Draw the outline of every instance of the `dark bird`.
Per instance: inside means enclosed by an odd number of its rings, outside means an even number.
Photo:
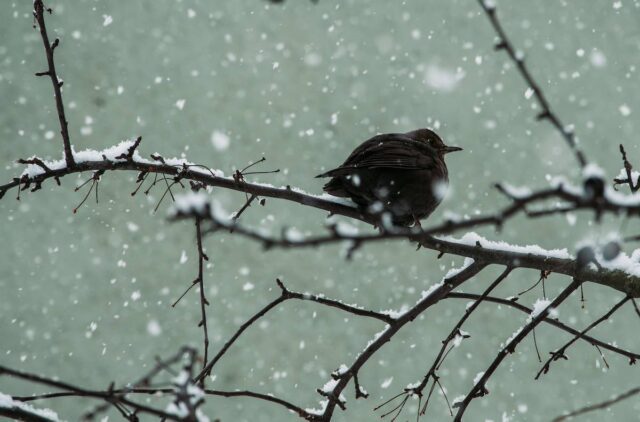
[[[334,196],[351,198],[364,212],[376,214],[388,212],[394,225],[409,226],[413,224],[420,225],[420,220],[429,216],[439,204],[445,195],[448,185],[448,171],[444,159],[445,154],[463,149],[446,145],[438,135],[429,129],[419,129],[405,133],[380,134],[368,139],[355,149],[341,166],[315,177],[332,177],[330,181],[324,185],[324,191]]]

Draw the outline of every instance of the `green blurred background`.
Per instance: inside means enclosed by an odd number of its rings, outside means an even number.
[[[250,180],[292,185],[320,194],[322,181],[312,176],[339,163],[361,141],[378,132],[406,131],[425,126],[435,127],[447,143],[464,147],[466,152],[449,157],[452,191],[431,220],[439,222],[448,211],[461,215],[488,212],[507,202],[490,186],[497,181],[540,188],[558,173],[578,181],[574,158],[549,124],[535,122],[534,100],[525,98],[526,86],[502,52],[493,52],[494,33],[475,0],[339,1],[289,1],[277,6],[260,0],[210,1],[149,1],[63,0],[50,3],[55,13],[46,19],[51,35],[62,38],[55,57],[62,78],[72,141],[76,149],[108,147],[126,138],[143,135],[142,155],[183,156],[229,173],[265,155],[261,170],[280,168],[281,173],[254,177]],[[88,201],[75,216],[71,211],[84,196],[72,188],[91,175],[64,178],[62,188],[49,183],[37,194],[10,192],[0,203],[0,363],[98,389],[133,380],[151,367],[154,355],[169,356],[185,343],[200,347],[198,294],[194,289],[174,310],[170,306],[197,274],[193,223],[166,221],[167,201],[153,214],[161,189],[131,197],[136,174],[107,174],[100,184],[100,204]],[[624,141],[632,159],[638,156],[635,116],[640,109],[638,77],[640,34],[638,2],[524,1],[499,1],[499,15],[515,44],[526,52],[530,68],[564,121],[573,124],[586,154],[613,178],[621,166],[617,145]],[[290,289],[323,294],[372,309],[397,309],[414,303],[422,292],[463,259],[420,250],[401,242],[367,246],[346,263],[340,246],[312,250],[263,252],[258,245],[227,235],[213,235],[204,240],[211,261],[206,271],[211,347],[214,353],[242,322],[279,294],[273,280],[279,276]],[[249,329],[218,365],[212,389],[250,389],[283,396],[304,407],[316,407],[321,398],[315,391],[342,362],[348,366],[382,325],[304,302],[289,302]],[[532,381],[539,366],[532,340],[526,340],[489,382],[490,396],[473,401],[468,421],[546,421],[566,411],[638,386],[638,369],[607,353],[610,370],[605,370],[596,350],[580,343],[540,381]],[[61,143],[50,82],[32,75],[46,66],[39,33],[32,28],[31,1],[4,1],[0,15],[0,179],[6,182],[23,170],[13,160],[34,155],[51,159],[61,157]],[[379,420],[374,407],[422,377],[466,303],[452,300],[437,305],[395,337],[361,370],[360,381],[372,396],[355,402],[351,386],[346,391],[348,411],[336,411],[335,421]],[[451,354],[440,373],[450,399],[469,391],[475,374],[486,369],[499,347],[527,316],[509,309],[483,304],[464,328],[473,336]],[[517,217],[500,232],[481,230],[488,238],[574,251],[577,242],[619,232],[636,235],[637,222],[606,218],[600,225],[589,213],[531,221]],[[308,233],[322,232],[327,214],[283,201],[267,200],[265,207],[253,206],[242,216],[245,224],[278,232],[284,224]],[[205,412],[224,421],[281,421],[298,419],[280,407],[248,399],[208,399]],[[584,310],[575,296],[560,308],[560,319],[583,328],[621,297],[618,292],[588,284]],[[623,347],[639,350],[638,321],[629,306],[593,332]],[[585,421],[638,420],[638,399],[580,418]],[[65,398],[40,403],[72,421],[90,407],[89,401]],[[497,293],[503,296],[513,295],[538,280],[536,271],[517,270]],[[536,333],[543,356],[569,339],[564,333],[542,326]],[[0,377],[0,391],[16,395],[48,390]],[[212,193],[230,212],[242,206],[245,196],[215,188]],[[493,268],[464,285],[463,291],[481,292],[501,268]],[[449,420],[446,402],[437,394],[425,420]],[[546,286],[553,294],[570,280],[552,276]],[[542,294],[537,288],[520,299],[529,306]],[[417,402],[410,402],[401,420],[414,419]]]

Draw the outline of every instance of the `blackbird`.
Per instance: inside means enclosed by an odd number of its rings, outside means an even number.
[[[444,159],[445,154],[463,149],[446,145],[438,135],[429,129],[420,129],[405,133],[393,133],[377,135],[365,141],[355,149],[341,166],[315,177],[332,177],[330,181],[324,185],[324,191],[336,197],[347,197],[354,201],[364,212],[378,214],[388,212],[394,225],[409,226],[413,224],[420,225],[420,220],[429,216],[443,199],[448,187],[448,171]]]

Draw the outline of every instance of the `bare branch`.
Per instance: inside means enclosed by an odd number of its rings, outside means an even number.
[[[278,404],[294,412],[299,416],[307,420],[314,421],[317,419],[316,417],[305,410],[285,400],[276,397],[272,395],[258,393],[246,390],[226,391],[206,389],[205,394],[226,397],[250,397],[274,403]]]
[[[467,257],[491,264],[496,264],[518,268],[527,268],[577,277],[613,288],[633,297],[640,297],[640,278],[632,274],[619,270],[601,267],[595,269],[573,258],[561,258],[549,253],[537,253],[524,249],[518,249],[514,246],[510,247],[498,246],[492,247],[491,242],[483,238],[473,245],[466,241],[448,238],[438,238],[431,236],[429,229],[423,230],[416,228],[395,227],[390,231],[372,234],[351,234],[333,230],[327,235],[321,235],[300,239],[291,239],[286,236],[274,237],[243,227],[236,223],[222,220],[206,208],[199,210],[191,210],[177,209],[174,218],[186,218],[196,216],[212,222],[211,232],[222,229],[232,231],[236,234],[260,243],[266,248],[282,248],[287,249],[319,246],[347,241],[358,247],[364,244],[396,239],[414,241],[423,247],[445,253]]]
[[[214,356],[210,362],[207,362],[203,369],[194,379],[197,382],[201,382],[202,379],[210,374],[215,365],[228,350],[235,341],[239,338],[241,334],[255,322],[271,310],[287,299],[285,295],[283,294],[265,306],[239,327],[239,328],[227,342],[223,346],[219,352]]]
[[[556,308],[569,297],[569,295],[579,288],[582,283],[581,280],[574,278],[570,285],[566,288],[550,303],[536,315],[532,314],[529,318],[525,326],[514,333],[507,343],[500,351],[489,367],[475,383],[471,390],[457,406],[458,410],[454,418],[454,422],[460,422],[470,402],[475,398],[484,396],[489,392],[486,387],[487,382],[508,354],[513,353],[518,344],[541,322],[545,319],[551,310]]]
[[[26,381],[63,390],[77,396],[90,397],[100,399],[110,403],[113,399],[121,403],[135,409],[139,412],[145,413],[175,421],[182,420],[176,416],[140,403],[134,402],[123,396],[119,397],[112,391],[99,391],[86,389],[67,383],[43,377],[38,375],[16,370],[0,365],[0,375],[7,375],[16,378],[22,379]]]
[[[605,409],[612,405],[629,398],[640,394],[640,387],[636,387],[611,399],[585,407],[561,416],[555,418],[552,422],[561,422],[568,419],[587,413],[597,410]]]
[[[53,87],[57,112],[61,129],[61,134],[63,141],[65,159],[68,168],[73,168],[75,164],[68,131],[68,127],[62,97],[61,89],[62,83],[57,74],[54,59],[54,50],[60,44],[57,38],[52,45],[49,40],[44,17],[45,8],[42,0],[34,0],[34,16],[38,24],[46,55],[48,66],[48,70],[44,72],[40,72],[35,75],[42,76],[46,75],[50,77]]]
[[[428,384],[430,380],[434,380],[430,389],[431,394],[440,377],[437,375],[437,371],[455,345],[449,348],[449,344],[456,338],[462,339],[469,336],[460,330],[462,326],[479,305],[483,301],[488,297],[489,293],[499,285],[511,272],[513,268],[507,267],[471,306],[466,309],[464,314],[452,329],[447,337],[442,341],[442,345],[430,368],[419,384],[405,388],[404,393],[405,397],[402,399],[401,403],[392,410],[381,417],[388,415],[397,409],[398,411],[396,417],[400,415],[408,397],[415,395],[422,399],[424,389]],[[429,403],[430,393],[423,407],[418,409],[418,417],[425,414]],[[390,401],[384,403],[387,404],[400,397],[400,394]],[[375,409],[379,409],[385,405],[381,405]]]
[[[619,147],[623,162],[624,170],[628,178],[624,179],[618,177],[614,179],[614,188],[620,184],[627,184],[632,192],[637,192],[640,187],[640,175],[637,176],[635,182],[633,179],[633,167],[627,158],[626,152],[623,144],[620,144]]]
[[[329,401],[325,410],[321,417],[321,421],[330,421],[341,393],[345,389],[352,377],[356,375],[364,364],[386,343],[404,326],[412,321],[424,311],[445,297],[452,290],[476,275],[485,268],[487,264],[480,261],[476,261],[450,276],[443,279],[441,283],[434,288],[415,305],[389,325],[381,332],[377,334],[374,340],[370,341],[367,347],[360,353],[356,359],[347,370],[342,371],[338,381],[331,392],[328,393]]]
[[[565,353],[568,348],[590,330],[602,322],[607,320],[624,304],[631,299],[628,295],[618,302],[606,313],[604,315],[593,322],[578,334],[573,337],[573,338],[558,349],[550,353],[551,355],[536,375],[535,379],[537,380],[541,375],[545,374],[549,371],[551,363],[560,359],[568,359]],[[633,365],[635,362],[635,358],[629,362]]]
[[[564,139],[574,154],[581,167],[585,166],[587,162],[583,153],[577,146],[575,136],[572,130],[570,130],[562,123],[557,115],[552,111],[548,101],[539,85],[534,79],[525,63],[524,55],[516,50],[503,28],[497,17],[495,4],[491,1],[483,0],[478,0],[479,4],[489,19],[499,39],[498,43],[494,46],[496,50],[505,50],[508,55],[531,90],[542,110],[537,117],[538,120],[548,120],[558,131]]]
[[[281,405],[308,420],[315,420],[315,417],[299,407],[287,401],[269,394],[259,393],[247,390],[239,390],[229,391],[209,389],[202,390],[206,395],[224,397],[249,397]],[[133,388],[129,389],[115,389],[108,392],[115,395],[131,394],[148,395],[156,396],[163,394],[172,394],[175,390],[168,388]],[[63,391],[65,392],[50,393],[31,396],[14,397],[15,400],[26,402],[47,399],[66,397],[91,397],[93,396],[76,391]]]
[[[395,320],[387,314],[363,309],[359,307],[345,304],[339,301],[328,299],[322,296],[305,293],[294,292],[286,288],[284,284],[277,278],[276,282],[281,291],[281,295],[269,303],[239,327],[232,337],[228,340],[212,360],[206,364],[202,371],[195,377],[195,381],[200,381],[205,377],[209,375],[216,364],[228,350],[233,343],[238,339],[243,332],[272,309],[284,302],[291,299],[302,300],[315,302],[326,306],[336,308],[355,315],[377,319],[388,324]]]
[[[631,352],[609,344],[585,334],[580,337],[582,340],[586,341],[593,346],[602,348],[625,357],[631,361],[640,359],[640,354]],[[489,296],[484,298],[484,302],[491,302],[513,308],[530,315],[534,310],[512,300]],[[545,317],[544,322],[569,333],[575,336],[580,335],[579,331],[565,324],[554,318]],[[447,298],[452,298],[478,300],[482,295],[470,293],[452,292],[447,295]]]
[[[206,306],[210,305],[206,297],[204,286],[204,261],[209,259],[204,252],[202,244],[202,238],[201,221],[198,217],[195,224],[198,254],[198,280],[200,292],[201,321],[199,325],[201,325],[203,329],[204,355],[203,368],[208,361],[208,353],[209,341],[207,323]],[[199,381],[201,387],[204,387],[206,378],[202,377]]]

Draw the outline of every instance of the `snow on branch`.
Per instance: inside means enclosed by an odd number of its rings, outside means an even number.
[[[547,250],[537,245],[519,246],[500,241],[491,241],[475,233],[467,233],[462,238],[446,237],[432,237],[427,230],[415,228],[396,228],[392,231],[370,234],[353,234],[341,232],[329,227],[328,234],[309,237],[287,236],[286,231],[280,237],[247,228],[221,214],[217,205],[206,205],[204,196],[199,196],[196,202],[198,207],[185,208],[184,203],[190,204],[194,199],[178,200],[179,206],[174,208],[170,214],[172,219],[191,218],[197,216],[210,223],[207,232],[228,231],[260,243],[267,249],[276,248],[283,248],[287,249],[313,247],[329,244],[347,242],[351,254],[365,244],[395,239],[417,242],[422,247],[435,250],[442,254],[446,253],[468,257],[485,263],[549,271],[574,277],[579,276],[586,280],[613,288],[633,297],[640,297],[640,265],[636,259],[640,254],[640,249],[630,257],[621,252],[611,260],[600,259],[593,262],[580,262],[565,249]]]
[[[156,210],[167,196],[176,201],[170,212],[172,220],[195,219],[198,274],[185,293],[195,285],[200,287],[200,324],[203,329],[203,360],[194,349],[185,347],[168,360],[161,360],[142,378],[120,389],[91,390],[38,375],[0,366],[0,374],[53,388],[57,392],[25,397],[13,397],[0,394],[0,415],[51,421],[58,419],[55,414],[33,409],[26,402],[42,399],[69,396],[94,398],[102,403],[84,416],[92,419],[113,406],[128,420],[136,420],[138,413],[170,420],[207,421],[201,407],[207,395],[225,397],[246,397],[277,404],[309,421],[330,421],[336,408],[346,409],[345,389],[353,379],[356,399],[369,396],[358,380],[359,371],[397,332],[439,301],[450,298],[464,298],[473,300],[444,341],[438,355],[421,382],[409,384],[402,392],[378,408],[399,399],[401,403],[383,415],[397,418],[409,398],[418,396],[418,417],[425,412],[432,393],[437,386],[449,404],[438,370],[450,352],[471,335],[461,327],[481,303],[498,303],[528,313],[524,325],[510,336],[487,370],[476,375],[469,394],[460,396],[448,410],[458,409],[455,419],[460,421],[471,400],[489,393],[487,382],[508,354],[542,321],[574,335],[573,339],[555,351],[543,370],[547,371],[551,361],[564,357],[564,351],[578,339],[626,357],[634,363],[638,355],[589,336],[588,331],[608,318],[627,301],[631,301],[639,316],[640,311],[632,298],[640,296],[640,249],[625,255],[616,240],[611,247],[582,246],[573,256],[567,248],[547,249],[537,245],[520,246],[486,238],[468,230],[489,226],[499,229],[518,214],[532,219],[578,211],[593,212],[597,222],[604,213],[640,217],[640,175],[633,169],[622,144],[620,148],[624,167],[609,188],[603,170],[587,161],[571,128],[562,123],[525,63],[524,55],[515,48],[499,22],[494,0],[478,0],[498,37],[497,50],[504,50],[526,83],[541,110],[536,118],[549,121],[559,132],[575,156],[582,170],[581,180],[575,185],[559,177],[544,188],[516,187],[504,181],[495,186],[509,204],[487,214],[461,218],[450,218],[429,227],[391,227],[383,224],[386,215],[369,213],[348,200],[308,193],[290,185],[280,187],[248,180],[250,174],[278,172],[248,172],[248,168],[265,160],[261,159],[227,177],[222,171],[181,158],[167,158],[157,153],[144,157],[139,153],[142,137],[138,136],[102,150],[75,150],[70,141],[62,96],[63,83],[56,71],[54,53],[60,45],[59,38],[50,43],[45,22],[46,13],[53,13],[41,0],[33,0],[33,13],[44,47],[48,67],[36,76],[48,76],[52,83],[63,148],[62,159],[47,161],[35,156],[17,161],[26,166],[20,175],[0,186],[0,199],[10,190],[17,189],[17,200],[23,191],[41,189],[44,182],[54,180],[59,186],[64,176],[90,172],[92,177],[74,190],[90,185],[78,209],[95,189],[96,196],[101,177],[113,171],[133,171],[139,173],[131,195],[160,188],[164,190]],[[221,231],[260,243],[266,248],[303,248],[343,242],[348,246],[347,259],[365,244],[389,240],[404,240],[416,243],[419,247],[466,258],[464,264],[446,275],[418,297],[415,304],[396,311],[376,311],[315,294],[290,291],[280,280],[276,281],[281,293],[244,322],[210,360],[203,265],[208,258],[203,243],[205,235]],[[292,299],[305,301],[382,322],[384,326],[364,347],[350,365],[343,364],[331,374],[331,379],[319,390],[321,407],[304,409],[283,398],[247,390],[225,391],[205,389],[205,380],[246,329],[284,302]],[[362,233],[345,223],[330,224],[324,234],[306,237],[296,231],[286,229],[278,236],[265,231],[249,229],[238,222],[239,218],[256,200],[262,204],[267,196],[375,225],[379,232]],[[559,322],[552,313],[584,281],[594,282],[625,293],[625,297],[606,314],[580,332]],[[540,299],[532,310],[510,300],[489,296],[517,267],[541,271],[541,281],[551,272],[568,276],[574,281],[553,300]],[[453,291],[491,265],[506,267],[499,277],[479,295]],[[245,204],[235,213],[226,212],[209,194],[214,187],[245,193]],[[131,398],[162,395],[171,399],[163,410]],[[163,372],[173,374],[168,388],[148,388]],[[628,183],[631,194],[620,193],[615,188]],[[430,389],[422,406],[423,392],[430,382]],[[184,189],[187,194],[174,196],[174,189]],[[199,360],[203,365],[199,373],[194,368]]]
[[[39,409],[18,400],[14,400],[11,396],[0,393],[0,416],[4,416],[16,420],[26,420],[36,422],[60,422],[57,413],[49,409]]]

